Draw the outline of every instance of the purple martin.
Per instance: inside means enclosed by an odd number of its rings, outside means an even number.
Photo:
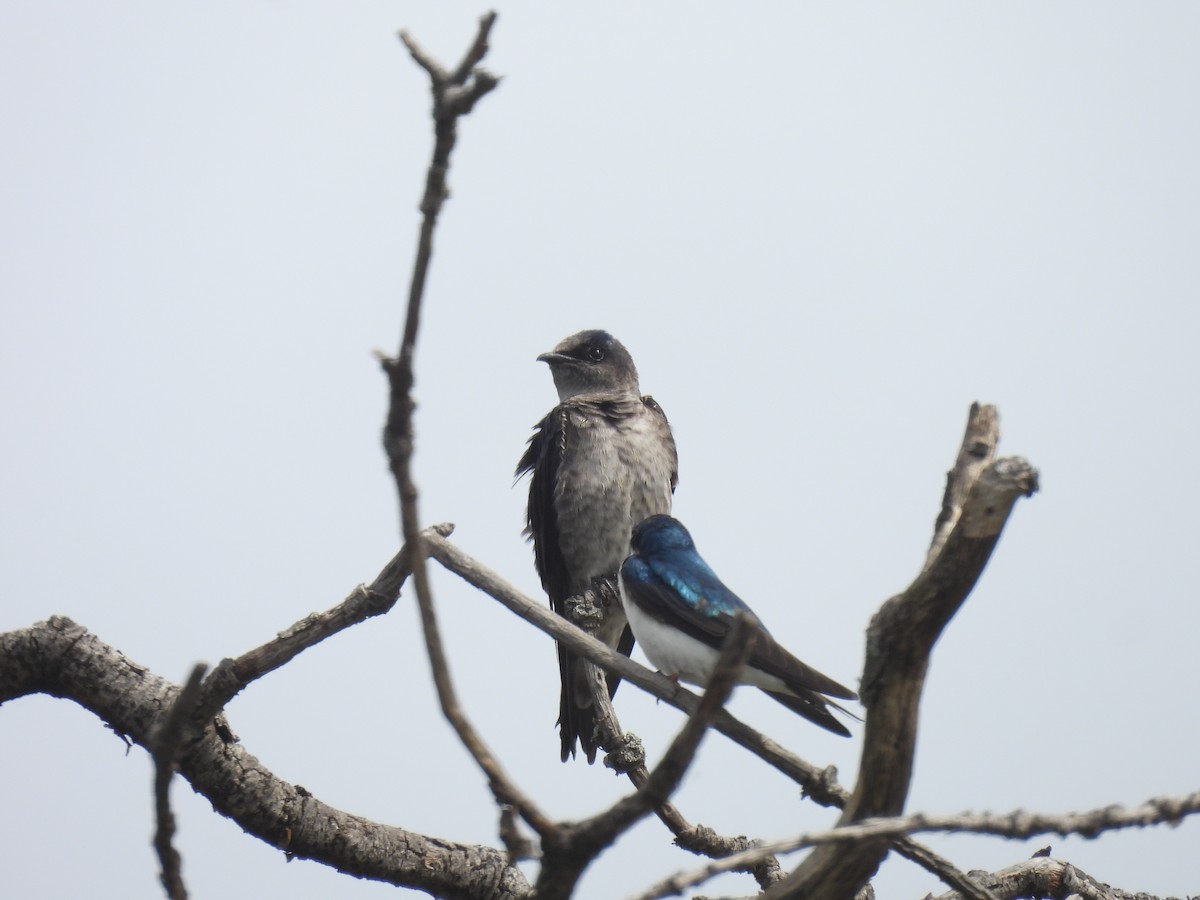
[[[593,588],[598,580],[613,579],[629,551],[632,527],[650,515],[669,513],[677,480],[677,453],[666,416],[653,398],[641,395],[635,362],[623,345],[604,330],[587,330],[568,337],[537,360],[548,363],[561,402],[538,423],[516,470],[517,478],[531,472],[526,534],[532,538],[537,571],[555,612],[564,616],[566,601]],[[596,721],[589,685],[605,673],[558,645],[561,686],[559,725],[562,761],[575,754],[577,740],[591,764],[597,752]],[[635,642],[619,603],[612,603],[594,636],[627,656]],[[606,687],[612,697],[620,678],[609,674]]]
[[[623,563],[619,577],[621,597],[633,633],[651,662],[668,677],[702,686],[707,685],[735,612],[749,613],[760,634],[739,682],[756,686],[788,708],[833,733],[849,737],[850,731],[830,712],[830,707],[857,718],[825,695],[850,700],[857,700],[857,694],[805,664],[777,643],[747,605],[722,582],[697,551],[688,531],[679,521],[666,515],[655,515],[636,525],[631,539],[632,553]]]

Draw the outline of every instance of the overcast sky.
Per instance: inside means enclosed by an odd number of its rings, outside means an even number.
[[[925,694],[910,811],[1075,810],[1195,790],[1200,708],[1196,701],[1197,377],[1200,189],[1200,7],[1193,4],[510,4],[500,7],[487,66],[505,79],[462,126],[434,259],[418,356],[417,476],[424,522],[455,521],[460,545],[535,597],[542,596],[521,528],[526,487],[511,480],[530,428],[556,400],[548,371],[534,357],[579,328],[606,327],[625,343],[674,426],[681,462],[675,509],[710,562],[798,656],[842,682],[856,684],[870,614],[917,573],[972,400],[999,404],[1005,453],[1027,456],[1042,472],[1043,493],[1019,504],[979,586],[936,646]],[[457,60],[485,6],[443,3],[123,2],[0,4],[0,498],[0,631],[66,613],[152,671],[179,682],[194,663],[240,654],[373,577],[399,546],[396,499],[378,441],[387,395],[371,351],[398,345],[430,140],[427,83],[394,36],[404,26],[446,63]],[[277,774],[354,814],[456,840],[497,844],[495,814],[483,780],[438,713],[408,593],[391,614],[331,639],[250,688],[228,710],[245,746]],[[0,709],[1,892],[12,897],[158,896],[148,758],[72,703],[35,696]],[[556,662],[550,640],[441,571],[433,583],[463,704],[518,783],[557,818],[590,815],[629,789],[600,766],[558,763]],[[179,781],[174,790],[186,879],[195,896],[397,897],[395,888],[352,880],[244,835]],[[1044,846],[1105,882],[1164,895],[1200,892],[1200,822],[1085,840],[928,838],[963,869],[998,869]],[[677,800],[685,816],[725,833],[772,839],[831,825],[834,813],[799,799],[795,786],[718,735],[709,737]],[[579,897],[612,900],[694,862],[649,820],[590,869]],[[836,739],[745,688],[731,702],[733,713],[853,784],[861,738]],[[616,709],[656,759],[681,722],[678,713],[625,686]],[[921,897],[939,885],[909,862],[889,858],[876,881],[881,898]],[[710,892],[750,893],[750,879],[731,875]]]

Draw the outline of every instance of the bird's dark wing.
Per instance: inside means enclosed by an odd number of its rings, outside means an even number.
[[[778,677],[794,689],[798,690],[802,688],[842,699],[853,700],[859,699],[857,693],[847,688],[801,661],[777,642],[768,637],[767,641],[759,641],[757,646],[750,659],[750,664],[763,671]]]
[[[749,665],[782,679],[792,689],[814,691],[845,699],[857,699],[857,694],[799,660],[771,637],[761,622],[741,599],[726,587],[701,558],[693,555],[680,559],[655,558],[649,561],[636,557],[629,559],[623,569],[627,593],[643,610],[657,619],[718,650],[731,627],[733,615],[740,610],[752,615],[764,632],[748,660]]]
[[[641,399],[645,407],[660,416],[665,427],[665,439],[670,448],[672,461],[670,486],[673,494],[678,484],[678,455],[668,420],[661,406],[649,395],[644,395]]]
[[[852,733],[828,710],[831,706],[858,722],[862,720],[840,705],[823,697],[815,691],[802,690],[796,695],[771,691],[763,692],[789,709],[828,731],[849,738]]]
[[[566,415],[562,407],[557,407],[538,423],[518,464],[515,475],[518,479],[527,473],[531,475],[525,534],[533,541],[536,568],[543,586],[550,597],[553,609],[561,614],[560,603],[567,598],[568,582],[565,562],[560,550],[557,520],[554,505],[554,489],[566,442]]]
[[[695,573],[687,581],[689,588],[682,595],[677,587],[682,582],[674,568],[658,561],[650,562],[640,556],[631,556],[624,563],[621,570],[626,596],[648,615],[712,647],[719,647],[730,627],[731,616],[713,610]]]

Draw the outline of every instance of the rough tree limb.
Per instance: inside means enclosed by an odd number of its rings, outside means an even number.
[[[506,855],[490,847],[457,843],[366,820],[323,803],[305,789],[278,778],[244,748],[221,737],[211,723],[180,751],[177,771],[222,814],[246,831],[292,856],[311,859],[357,877],[381,881],[456,900],[487,900],[528,897],[531,888],[521,872],[507,862]],[[99,716],[118,734],[148,750],[181,689],[135,663],[70,619],[56,617],[26,629],[0,634],[0,702],[35,693],[70,699]]]
[[[1038,857],[993,873],[971,872],[978,883],[985,885],[1001,900],[1016,900],[1029,897],[1046,898],[1069,898],[1073,900],[1159,900],[1149,894],[1128,892],[1110,887],[1068,863],[1047,857]],[[964,900],[956,891],[940,895],[932,900]]]
[[[222,814],[236,821],[245,831],[290,854],[328,865],[352,875],[425,891],[446,898],[526,898],[532,890],[521,874],[494,848],[460,844],[365,820],[324,804],[304,789],[278,779],[239,744],[226,742],[211,726],[182,749],[178,771]],[[149,750],[181,689],[133,662],[69,619],[56,617],[26,629],[0,634],[0,703],[37,692],[72,700],[102,718],[116,733]],[[1135,808],[1106,807],[1081,813],[1054,815],[1016,812],[1005,815],[915,816],[869,822],[807,836],[810,841],[862,842],[900,831],[969,831],[1020,838],[1042,833],[1093,835],[1113,829],[1175,822],[1200,811],[1200,792],[1177,798],[1155,798]],[[1078,895],[1089,900],[1155,900],[1148,895],[1127,893],[1103,885],[1068,864],[1050,859],[1035,859],[991,875],[972,871],[971,878],[999,898]],[[937,900],[959,900],[965,895],[955,891]]]
[[[958,461],[951,473],[934,543],[941,546],[905,593],[886,601],[869,625],[861,697],[867,712],[858,783],[839,820],[844,825],[868,818],[897,816],[902,812],[911,779],[920,698],[930,653],[939,635],[971,591],[991,555],[1016,500],[1037,491],[1037,472],[1024,459],[1012,458],[991,462],[999,436],[996,409],[974,404]],[[818,847],[792,874],[767,892],[767,898],[804,897],[808,900],[837,900],[852,895],[872,876],[888,850],[887,841],[872,844],[829,844]],[[957,517],[945,512],[964,496]],[[942,541],[939,531],[951,529]]]
[[[214,715],[251,682],[284,665],[304,651],[340,631],[373,617],[388,612],[398,600],[400,589],[412,570],[407,544],[388,562],[370,585],[359,585],[338,605],[322,613],[313,613],[284,630],[276,638],[233,659],[222,660],[205,681],[197,720],[202,722]],[[453,524],[434,525],[429,531],[447,538],[453,531]]]
[[[693,871],[674,875],[639,896],[637,900],[652,900],[673,895],[719,874],[753,863],[757,857],[769,854],[785,854],[809,847],[838,843],[864,843],[880,838],[934,832],[985,834],[1013,839],[1025,839],[1042,834],[1075,835],[1093,838],[1104,832],[1137,827],[1178,824],[1186,817],[1200,813],[1200,790],[1189,795],[1151,798],[1136,807],[1108,806],[1079,813],[1049,814],[1017,810],[1007,814],[967,813],[951,816],[939,816],[924,814],[870,820],[774,842],[764,843],[735,857],[715,861]],[[986,880],[977,886],[995,894]]]

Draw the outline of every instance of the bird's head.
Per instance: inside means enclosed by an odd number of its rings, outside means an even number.
[[[694,551],[694,544],[688,530],[676,519],[666,515],[656,515],[645,519],[634,528],[631,539],[631,548],[634,553],[641,555],[651,555],[681,551]]]
[[[561,402],[582,394],[607,393],[624,393],[639,394],[637,371],[631,356],[621,343],[605,330],[586,330],[573,335],[563,340],[550,352],[542,354],[537,359],[549,365]]]

